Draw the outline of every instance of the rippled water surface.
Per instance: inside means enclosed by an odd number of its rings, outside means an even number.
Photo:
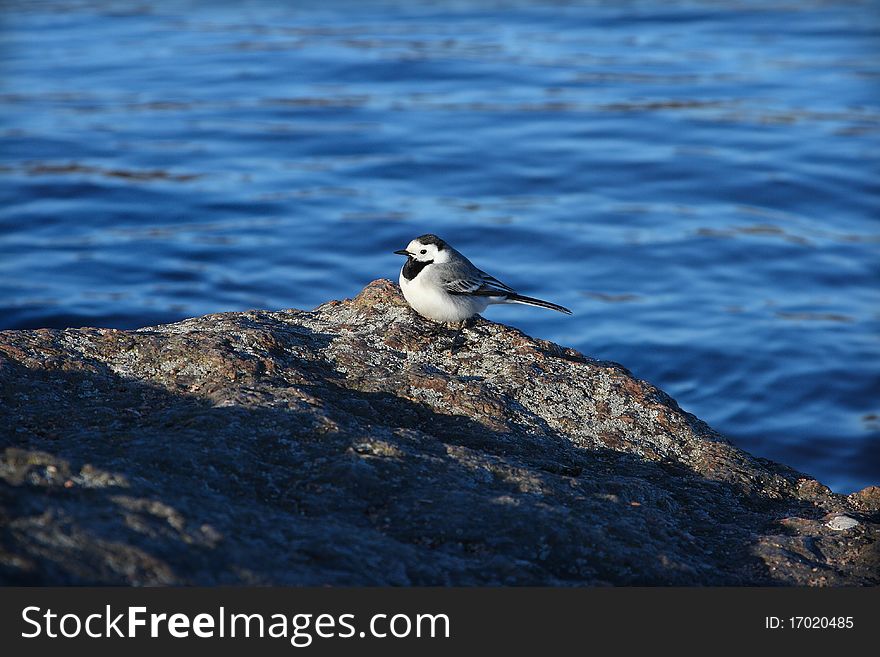
[[[389,253],[422,232],[438,232],[492,273],[527,294],[539,295],[573,308],[574,318],[531,308],[490,308],[487,317],[626,365],[750,451],[788,463],[845,492],[880,482],[880,28],[879,2],[598,2],[581,4],[496,2],[332,2],[298,3],[71,2],[4,2],[0,11],[0,144],[0,327],[143,326],[211,312],[257,308],[309,307],[354,294],[374,277],[396,278],[400,261]]]

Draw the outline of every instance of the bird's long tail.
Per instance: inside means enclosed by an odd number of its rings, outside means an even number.
[[[517,294],[511,294],[505,299],[509,302],[518,303],[550,309],[566,314],[571,315],[572,311],[562,306],[549,302],[535,298],[530,297]]]

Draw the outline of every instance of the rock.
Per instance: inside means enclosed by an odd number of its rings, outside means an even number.
[[[855,519],[849,516],[841,514],[836,514],[826,522],[826,526],[832,529],[840,531],[851,529],[858,526],[860,523]]]
[[[465,346],[450,354],[451,335],[430,336],[426,322],[412,313],[391,281],[370,283],[355,299],[328,303],[310,312],[291,310],[217,314],[131,332],[95,328],[0,332],[0,515],[0,579],[7,584],[544,585],[870,585],[880,583],[877,492],[840,496],[805,475],[739,450],[652,385],[634,378],[627,370],[482,319],[465,332]],[[858,524],[839,532],[825,525],[830,514],[858,519]]]

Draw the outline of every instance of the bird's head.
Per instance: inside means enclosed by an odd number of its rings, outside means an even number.
[[[404,255],[419,262],[432,263],[443,263],[448,261],[451,247],[438,237],[432,234],[425,234],[411,241],[405,249],[398,250],[393,253],[400,255]]]

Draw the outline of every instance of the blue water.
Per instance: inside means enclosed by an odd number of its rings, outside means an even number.
[[[0,328],[96,326],[135,327],[218,311],[312,306],[355,294],[373,278],[396,278],[400,261],[390,253],[423,232],[437,232],[506,283],[573,308],[574,318],[531,308],[491,308],[486,316],[625,366],[671,393],[680,403],[753,453],[788,463],[845,493],[880,480],[880,3],[770,0],[730,2],[354,2],[288,3],[80,2],[4,2],[0,12]]]

